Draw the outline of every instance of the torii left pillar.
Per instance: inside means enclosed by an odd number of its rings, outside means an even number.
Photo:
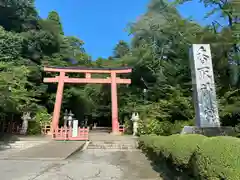
[[[62,100],[63,96],[64,84],[65,72],[63,72],[61,71],[59,76],[57,76],[58,80],[58,84],[56,96],[55,102],[53,115],[52,122],[52,127],[53,129],[57,129],[58,127],[60,115]]]

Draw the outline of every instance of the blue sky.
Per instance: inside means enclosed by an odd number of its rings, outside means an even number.
[[[91,55],[93,59],[100,57],[106,58],[112,55],[113,49],[116,44],[119,40],[124,40],[129,42],[131,38],[125,30],[128,23],[136,21],[138,17],[146,12],[149,0],[36,0],[36,7],[41,17],[46,18],[49,11],[55,10],[59,13],[64,29],[66,35],[76,36],[85,42],[84,46],[87,52]],[[192,16],[194,20],[202,24],[206,24],[211,21],[204,20],[203,17],[207,10],[205,9],[203,5],[198,3],[198,0],[194,0],[178,8],[180,12],[184,17]]]

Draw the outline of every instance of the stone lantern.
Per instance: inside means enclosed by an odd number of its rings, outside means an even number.
[[[135,112],[133,113],[132,114],[131,120],[133,123],[133,135],[136,136],[138,128],[139,114]]]
[[[67,127],[68,116],[68,112],[66,108],[64,115],[64,127]]]
[[[71,109],[68,115],[68,126],[71,127],[72,127],[72,123],[74,114],[71,112]]]
[[[22,125],[20,132],[20,134],[25,135],[26,135],[28,128],[28,124],[31,119],[32,119],[30,115],[30,112],[23,113],[23,116],[20,118],[23,120]]]

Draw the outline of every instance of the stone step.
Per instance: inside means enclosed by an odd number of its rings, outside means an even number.
[[[119,150],[126,149],[137,149],[137,144],[134,142],[107,142],[107,143],[103,141],[104,142],[90,142],[88,146],[88,149],[121,149]]]

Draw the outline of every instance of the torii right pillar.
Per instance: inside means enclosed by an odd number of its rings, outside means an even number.
[[[117,72],[112,71],[111,74],[111,93],[112,109],[112,133],[115,134],[119,133],[119,129],[118,114],[118,107],[117,90],[116,73]]]

